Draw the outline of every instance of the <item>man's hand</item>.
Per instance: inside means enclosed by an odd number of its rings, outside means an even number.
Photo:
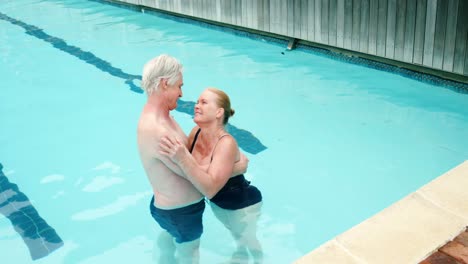
[[[179,164],[185,157],[185,155],[190,155],[187,150],[186,146],[178,139],[175,137],[171,138],[166,136],[162,138],[161,139],[159,145],[160,149],[159,153],[162,155],[167,157],[171,159],[174,163]]]

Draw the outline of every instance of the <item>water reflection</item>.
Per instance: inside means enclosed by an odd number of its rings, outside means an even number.
[[[17,185],[10,182],[3,172],[3,167],[0,162],[0,213],[9,219],[15,230],[22,238],[29,250],[31,258],[35,260],[46,256],[57,249],[63,246],[63,242],[56,232],[44,219],[40,217],[37,211],[31,203],[26,195],[20,191]]]

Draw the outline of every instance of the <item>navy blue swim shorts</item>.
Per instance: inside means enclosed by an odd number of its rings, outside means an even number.
[[[154,207],[154,197],[153,195],[150,205],[150,211],[152,216],[160,226],[171,234],[175,239],[177,243],[189,242],[200,238],[203,231],[202,217],[205,206],[205,201],[204,199],[194,204],[179,208],[166,210]]]

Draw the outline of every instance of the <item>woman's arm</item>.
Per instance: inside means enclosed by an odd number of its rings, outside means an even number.
[[[240,153],[240,159],[234,165],[233,171],[231,176],[235,176],[246,173],[249,161],[249,160],[241,151]]]
[[[187,176],[182,170],[179,165],[172,160],[166,155],[161,154],[161,144],[158,144],[157,159],[158,159],[162,162],[172,171],[176,174],[188,180],[190,180]],[[199,128],[198,126],[195,126],[191,131],[186,142],[187,142],[186,147],[188,149],[191,147],[194,137]],[[168,138],[170,138],[168,136],[164,136]]]
[[[166,137],[161,140],[161,154],[166,156],[179,165],[183,172],[197,189],[210,199],[223,187],[231,176],[238,153],[238,147],[235,139],[229,136],[220,139],[217,144],[218,144],[213,154],[213,159],[207,172],[202,170],[184,145],[178,139],[170,139]]]
[[[240,152],[240,156],[239,160],[235,162],[233,170],[231,174],[231,177],[246,173],[248,166],[249,160],[245,155],[244,153]],[[195,136],[195,135],[200,128],[196,125],[191,131],[188,137],[187,149],[190,149],[193,143]],[[186,178],[187,180],[187,178],[184,174],[184,178]]]

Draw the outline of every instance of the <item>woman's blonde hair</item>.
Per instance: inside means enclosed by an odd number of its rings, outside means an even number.
[[[228,95],[224,92],[221,90],[214,88],[208,88],[207,90],[211,91],[217,95],[217,99],[216,102],[218,106],[224,109],[223,125],[226,125],[230,117],[234,115],[235,111],[231,107],[230,99]]]

